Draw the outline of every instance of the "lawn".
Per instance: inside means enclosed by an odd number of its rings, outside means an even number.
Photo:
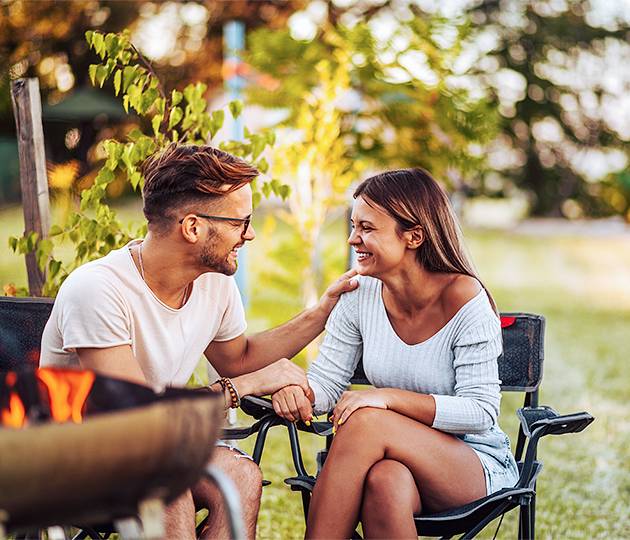
[[[551,231],[533,236],[517,232],[470,230],[466,233],[469,246],[480,272],[502,311],[527,311],[543,314],[547,320],[545,373],[540,402],[563,412],[588,410],[597,420],[582,434],[546,438],[542,443],[539,454],[545,466],[538,483],[537,532],[540,538],[630,538],[630,379],[625,372],[630,324],[630,235],[605,236],[559,235]],[[304,531],[299,494],[291,493],[281,480],[293,474],[285,431],[275,427],[270,434],[262,463],[264,476],[273,483],[264,489],[259,528],[260,538],[298,538]],[[251,289],[250,328],[259,330],[278,317],[272,314],[282,305],[282,316],[295,310],[296,299],[266,287],[256,287],[257,275],[273,264],[266,252],[274,242],[262,234],[265,228],[258,220],[258,239],[248,252]],[[19,209],[0,210],[0,285],[12,281],[23,286],[25,279],[24,262],[8,251],[6,238],[22,229]],[[343,258],[343,224],[334,221],[326,231],[326,250],[340,265]],[[504,395],[501,423],[514,442],[517,425],[514,411],[521,404],[515,395]],[[305,434],[302,441],[307,467],[313,472],[313,455],[323,442]],[[503,522],[498,538],[514,538],[516,534],[516,514]],[[137,207],[124,207],[121,213],[127,219],[137,215]],[[491,538],[495,527],[489,527],[483,537]]]

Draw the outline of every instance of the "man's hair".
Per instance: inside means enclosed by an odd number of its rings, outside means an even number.
[[[141,170],[144,178],[144,186],[142,192],[144,204],[143,210],[150,227],[157,232],[164,232],[180,218],[180,212],[195,202],[215,200],[253,181],[260,174],[257,169],[239,158],[210,146],[185,145],[173,143],[163,151],[152,155],[143,162]]]

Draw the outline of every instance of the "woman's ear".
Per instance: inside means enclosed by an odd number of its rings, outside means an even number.
[[[410,249],[415,249],[419,248],[424,241],[425,237],[423,227],[419,226],[414,227],[416,228],[406,231],[407,241],[407,247]]]

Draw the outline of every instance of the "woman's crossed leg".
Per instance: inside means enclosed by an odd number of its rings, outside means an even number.
[[[422,510],[439,511],[469,503],[486,495],[485,479],[481,463],[474,451],[458,438],[434,429],[393,411],[371,408],[363,408],[354,412],[339,430],[334,440],[323,469],[318,478],[310,507],[306,534],[307,538],[349,538],[361,518],[365,536],[377,538],[417,537],[412,514]]]

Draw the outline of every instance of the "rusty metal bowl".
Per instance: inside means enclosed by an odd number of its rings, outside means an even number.
[[[57,525],[97,524],[135,515],[140,501],[156,498],[169,502],[195,483],[201,476],[211,456],[223,419],[223,404],[220,394],[190,390],[171,390],[162,395],[156,395],[146,388],[113,379],[97,377],[100,388],[117,388],[125,407],[106,413],[101,406],[100,412],[86,416],[81,424],[48,422],[32,424],[22,429],[0,429],[0,514],[8,532]],[[107,401],[101,391],[87,405],[96,411],[99,407],[93,403]],[[138,391],[140,406],[134,407],[130,391],[134,387]],[[112,405],[120,407],[121,402],[113,400]]]

